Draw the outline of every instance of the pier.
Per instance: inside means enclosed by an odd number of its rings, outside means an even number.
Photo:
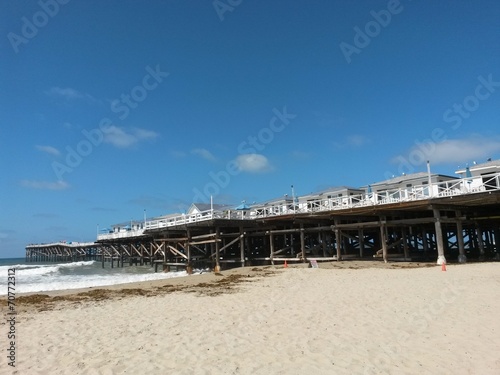
[[[225,268],[254,265],[318,261],[333,261],[353,259],[379,259],[383,261],[421,261],[441,263],[474,260],[500,259],[498,244],[500,237],[500,171],[485,174],[480,170],[474,175],[472,167],[461,178],[423,173],[399,177],[379,184],[369,185],[361,189],[342,187],[302,197],[284,197],[263,203],[233,207],[210,204],[193,204],[185,214],[171,215],[116,225],[99,233],[95,242],[87,244],[62,244],[30,245],[26,247],[27,261],[47,261],[95,259],[110,267],[137,264],[147,264],[166,271],[177,269],[209,269],[217,271]],[[417,185],[408,181],[421,181]]]

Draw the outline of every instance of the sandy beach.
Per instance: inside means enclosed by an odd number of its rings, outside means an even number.
[[[207,274],[114,287],[22,296],[17,296],[16,339],[16,368],[8,367],[5,351],[0,360],[1,373],[34,374],[318,374],[500,374],[500,263],[449,265],[444,273],[439,266],[406,263],[352,262],[321,263],[319,269],[300,267],[249,267]],[[3,342],[5,346],[8,324],[3,319]],[[2,314],[6,316],[6,301],[2,302]]]

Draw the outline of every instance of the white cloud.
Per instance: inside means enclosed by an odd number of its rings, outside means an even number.
[[[333,142],[334,146],[339,149],[342,149],[348,147],[360,147],[365,145],[370,142],[369,138],[365,137],[367,136],[356,134],[354,134],[349,136],[343,140],[339,142],[337,141]]]
[[[22,186],[28,188],[36,189],[51,190],[64,190],[69,188],[70,186],[69,184],[62,180],[56,181],[57,182],[43,181],[28,180],[24,180],[20,182]]]
[[[77,90],[72,88],[67,88],[53,87],[45,92],[49,96],[57,97],[61,97],[66,100],[70,100],[83,99],[93,102],[97,102],[99,101],[89,94],[83,93]]]
[[[49,154],[55,156],[60,156],[60,151],[55,148],[51,146],[49,146],[37,145],[36,148],[38,150]]]
[[[47,91],[46,90],[46,94],[54,96],[62,96],[66,98],[67,99],[73,99],[82,98],[85,96],[76,90],[71,88],[68,88],[52,87],[52,88]]]
[[[438,143],[425,143],[415,146],[409,151],[408,155],[423,155],[426,160],[430,160],[432,164],[456,163],[461,164],[468,162],[485,160],[490,157],[494,157],[494,154],[500,153],[500,138],[479,136],[478,134],[466,139],[451,139]]]
[[[362,146],[368,143],[369,143],[369,139],[363,135],[358,135],[354,134],[356,135],[352,135],[347,138],[347,143],[350,145],[358,147]]]
[[[258,154],[244,154],[238,156],[235,161],[240,171],[253,173],[266,172],[271,170],[272,168],[268,160],[264,155]]]
[[[121,148],[127,148],[141,141],[146,140],[150,140],[159,136],[156,132],[144,129],[134,128],[126,130],[114,125],[110,125],[106,130],[104,137],[104,142],[109,143],[115,146]]]
[[[207,160],[211,161],[215,161],[216,159],[214,155],[209,151],[203,148],[192,149],[191,153],[199,156]]]
[[[82,101],[92,105],[101,105],[103,100],[98,99],[87,93],[82,92],[72,88],[53,87],[43,93],[55,99],[61,100],[67,103],[77,101]]]
[[[72,124],[73,123],[65,122],[64,121],[63,126],[64,128],[72,130],[70,129],[74,129],[78,127],[77,126]]]

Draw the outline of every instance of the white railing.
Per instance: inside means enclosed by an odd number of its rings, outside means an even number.
[[[120,230],[115,232],[99,234],[97,237],[98,240],[116,239],[132,237],[135,237],[143,235],[144,231],[143,227],[142,229],[130,230]]]
[[[207,210],[199,213],[189,215],[183,214],[176,216],[160,218],[155,220],[146,221],[145,226],[145,230],[158,229],[172,226],[183,225],[203,221],[210,220],[216,217],[215,212],[211,210]]]
[[[89,247],[95,245],[95,243],[93,242],[65,242],[61,241],[59,242],[50,243],[34,244],[30,244],[25,247],[30,248],[41,248],[59,246],[76,248],[79,247]]]
[[[158,229],[216,219],[256,219],[286,215],[312,213],[316,212],[329,211],[413,201],[477,193],[487,191],[500,190],[500,173],[485,177],[481,176],[457,179],[425,185],[399,189],[394,189],[381,192],[375,192],[332,198],[325,198],[311,199],[295,203],[287,202],[272,205],[255,206],[249,210],[243,211],[233,210],[219,211],[209,210],[190,215],[184,214],[145,221],[143,228],[132,230],[121,229],[118,231],[99,235],[97,240],[115,239],[140,236],[147,230]]]

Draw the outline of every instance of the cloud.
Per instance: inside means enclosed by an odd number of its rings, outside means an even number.
[[[58,182],[42,181],[28,180],[24,180],[20,182],[23,187],[34,189],[51,190],[65,190],[69,188],[70,186],[69,184],[62,180],[56,181]]]
[[[144,129],[136,128],[127,129],[127,130],[114,125],[110,125],[106,130],[104,137],[104,142],[111,144],[116,147],[121,148],[127,148],[134,145],[139,142],[145,140],[151,140],[156,138],[159,136],[156,132]]]
[[[209,151],[203,148],[199,148],[191,150],[191,153],[199,156],[209,161],[215,161],[216,159],[214,155]]]
[[[68,88],[53,87],[44,93],[53,97],[61,97],[68,101],[71,100],[84,99],[93,102],[97,102],[99,101],[90,95],[79,91],[72,88]]]
[[[256,173],[266,172],[272,170],[272,166],[270,164],[268,160],[264,155],[258,154],[244,154],[238,156],[235,161],[237,165],[239,170],[243,172]]]
[[[55,148],[51,146],[36,145],[36,149],[43,152],[47,153],[54,156],[60,156],[60,151]]]
[[[16,231],[8,229],[4,229],[6,230],[0,230],[0,240],[4,240],[12,237],[12,235],[16,234]]]
[[[360,147],[368,143],[369,143],[369,139],[366,137],[362,135],[352,135],[347,137],[347,143],[352,146],[359,147]]]
[[[474,135],[469,138],[463,139],[451,139],[438,143],[431,142],[419,144],[411,148],[408,153],[407,159],[417,158],[424,160],[428,160],[433,164],[437,164],[456,163],[460,164],[477,160],[485,160],[500,152],[500,138],[496,137],[487,137],[478,135]],[[396,162],[401,161],[401,156],[392,159]]]
[[[370,141],[367,137],[363,135],[353,134],[354,135],[347,136],[343,141],[339,142],[335,142],[333,143],[336,148],[342,149],[348,147],[361,147],[369,143]]]
[[[63,125],[63,127],[70,130],[75,129],[76,129],[79,127],[73,124],[68,122],[64,122]]]

